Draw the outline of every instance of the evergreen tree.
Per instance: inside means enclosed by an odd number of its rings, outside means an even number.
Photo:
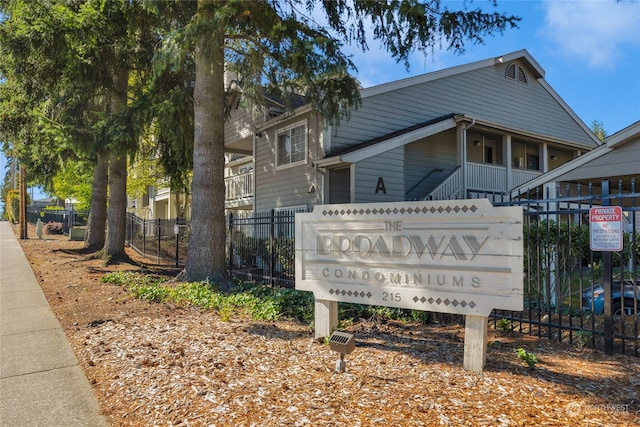
[[[31,152],[44,153],[51,151],[52,157],[41,163],[53,168],[49,173],[34,171],[40,176],[53,177],[60,163],[54,160],[56,156],[63,162],[73,161],[74,157],[94,159],[95,163],[89,224],[88,245],[94,249],[102,248],[102,254],[109,259],[127,258],[124,254],[127,157],[136,151],[138,137],[132,105],[143,92],[154,47],[160,36],[154,29],[153,15],[148,14],[140,1],[108,1],[90,0],[70,2],[60,0],[45,3],[29,0],[20,2],[6,1],[0,4],[4,19],[0,33],[0,48],[11,59],[3,69],[3,75],[15,77],[15,86],[26,93],[25,98],[31,107],[24,116],[31,119],[32,127],[21,126],[21,132],[30,128],[38,138],[19,138],[9,135],[12,144],[30,148]],[[109,232],[105,240],[105,222],[108,218]],[[129,85],[130,76],[136,76],[133,87]],[[107,216],[107,184],[109,200]],[[12,99],[19,99],[15,90]]]
[[[281,93],[285,90],[304,95],[329,124],[348,117],[349,109],[357,108],[360,102],[357,82],[351,74],[355,69],[353,63],[340,51],[344,43],[354,43],[366,51],[368,36],[380,41],[394,58],[408,66],[409,55],[414,51],[428,53],[440,46],[462,53],[466,42],[482,43],[483,37],[515,26],[520,18],[472,10],[450,10],[438,0],[425,1],[412,0],[390,1],[342,0],[319,2],[308,0],[223,1],[198,0],[194,18],[185,27],[167,35],[163,40],[164,51],[179,51],[184,58],[192,52],[195,58],[193,176],[191,187],[192,205],[192,231],[188,249],[188,261],[181,277],[188,281],[211,280],[226,282],[224,192],[224,129],[226,100],[225,72],[232,72],[240,82],[244,96],[259,105],[264,102],[264,92]],[[313,19],[318,14],[325,18],[329,28]],[[372,34],[366,34],[366,25],[372,25]],[[156,10],[161,11],[162,5],[155,4]]]

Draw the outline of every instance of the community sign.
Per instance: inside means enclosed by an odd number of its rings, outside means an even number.
[[[316,300],[346,302],[488,317],[492,309],[523,310],[523,216],[521,207],[494,207],[488,199],[406,202],[374,204],[317,205],[312,212],[296,214],[295,262],[296,266],[296,289],[313,292]]]

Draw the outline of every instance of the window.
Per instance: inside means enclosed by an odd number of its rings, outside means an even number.
[[[307,146],[306,129],[306,123],[298,123],[277,133],[276,162],[277,167],[284,167],[307,162],[306,161]]]
[[[523,169],[536,171],[540,171],[540,146],[534,143],[521,142],[517,142],[514,140],[512,144],[512,152],[514,156],[513,163],[513,167],[519,169]]]
[[[525,72],[523,68],[517,64],[513,63],[508,65],[505,73],[505,77],[512,80],[525,84],[527,83],[527,77]]]
[[[503,163],[502,140],[502,136],[497,134],[483,133],[476,133],[470,132],[467,136],[467,157],[468,161],[476,163],[480,163],[502,165]]]

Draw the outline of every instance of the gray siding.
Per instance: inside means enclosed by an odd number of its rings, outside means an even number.
[[[619,147],[579,167],[561,176],[562,180],[596,179],[627,175],[640,175],[640,138]]]
[[[404,166],[406,197],[409,200],[414,200],[422,198],[440,183],[456,166],[456,130],[450,130],[411,144],[405,145],[405,161]],[[442,172],[435,172],[434,169],[442,169]]]
[[[333,132],[331,152],[337,152],[347,147],[409,126],[452,113],[458,113],[493,122],[512,128],[547,136],[585,144],[593,145],[593,141],[583,129],[533,76],[528,72],[528,84],[522,84],[505,78],[506,63],[479,69],[364,98],[362,106],[359,110],[352,112],[350,121],[344,123]]]
[[[321,204],[321,182],[320,173],[313,166],[312,162],[318,159],[319,148],[318,141],[322,133],[321,125],[317,116],[308,114],[293,117],[273,127],[256,141],[255,155],[255,202],[254,207],[256,211],[305,205]],[[306,119],[307,127],[308,148],[306,164],[282,169],[276,169],[276,134],[277,130],[298,122]],[[314,184],[316,191],[310,193],[309,189]]]
[[[404,177],[403,173],[404,159],[404,148],[400,147],[355,163],[355,203],[374,203],[400,201],[404,201]],[[375,192],[380,178],[382,178],[386,192],[385,194],[381,191]]]
[[[259,116],[253,117],[247,109],[237,109],[232,112],[231,115],[225,124],[225,145],[228,145],[233,142],[254,136],[251,130],[251,128],[264,120]]]

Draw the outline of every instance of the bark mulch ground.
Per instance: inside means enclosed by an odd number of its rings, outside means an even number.
[[[114,426],[430,426],[615,426],[640,425],[640,359],[624,355],[606,356],[601,352],[535,338],[490,330],[487,366],[481,374],[462,370],[463,326],[447,324],[418,325],[369,319],[356,322],[347,329],[356,335],[357,349],[346,357],[347,373],[335,373],[336,354],[326,346],[313,341],[310,326],[290,321],[256,322],[239,316],[224,322],[216,312],[206,312],[191,307],[135,300],[120,286],[102,283],[99,279],[107,272],[123,270],[139,271],[141,267],[125,264],[104,267],[103,262],[83,255],[81,242],[70,242],[66,237],[45,235],[43,240],[35,239],[35,230],[30,230],[31,238],[20,243],[92,386],[108,421]],[[517,356],[515,348],[522,348],[540,359],[534,370]],[[178,272],[167,267],[147,265],[144,270],[151,274],[174,275]]]

